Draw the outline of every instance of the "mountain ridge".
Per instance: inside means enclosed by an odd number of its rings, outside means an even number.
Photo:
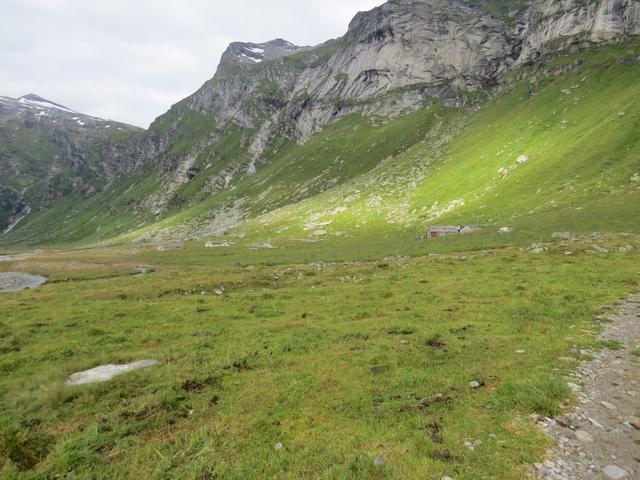
[[[226,50],[214,76],[195,92],[154,121],[147,132],[135,135],[117,155],[118,174],[155,186],[144,198],[128,198],[126,203],[141,223],[162,219],[200,204],[209,206],[213,217],[239,203],[254,203],[249,197],[237,198],[238,187],[251,184],[258,172],[275,162],[290,145],[304,145],[331,125],[357,115],[374,123],[391,122],[422,109],[474,109],[492,95],[491,90],[513,82],[511,73],[531,65],[535,67],[545,57],[588,49],[593,44],[623,41],[640,33],[640,2],[633,0],[574,0],[563,6],[545,0],[489,2],[484,1],[392,0],[370,11],[357,13],[344,36],[313,47],[299,47],[281,39],[261,43],[233,42]],[[237,218],[245,218],[251,212],[245,211]],[[385,160],[371,159],[369,165]],[[119,195],[114,189],[108,198]]]

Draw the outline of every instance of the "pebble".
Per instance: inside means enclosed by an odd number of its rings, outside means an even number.
[[[616,410],[617,408],[616,406],[606,401],[602,401],[600,404],[605,408],[609,410]]]
[[[469,387],[476,389],[480,387],[481,385],[481,383],[477,381],[473,381],[469,382]]]
[[[381,456],[376,456],[373,460],[373,464],[377,466],[384,466],[386,462],[385,463],[385,459]]]
[[[453,480],[453,478],[448,476],[444,476],[446,477],[442,477],[441,480]]]
[[[590,433],[583,431],[576,431],[575,434],[576,439],[584,443],[591,443],[595,442],[593,437]]]
[[[277,442],[279,443],[276,443],[274,448],[277,450],[282,450],[284,447],[282,442]]]
[[[628,473],[623,469],[616,465],[609,465],[603,469],[603,472],[607,478],[614,480],[620,480],[628,478]]]
[[[516,352],[514,353],[519,354],[525,354],[526,352],[526,350],[516,350]]]

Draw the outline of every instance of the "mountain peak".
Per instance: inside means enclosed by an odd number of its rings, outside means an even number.
[[[297,46],[286,40],[279,38],[262,43],[242,42],[234,42],[230,44],[223,58],[233,58],[243,64],[255,64],[284,57],[291,54],[310,47],[303,47]]]
[[[45,108],[53,108],[71,113],[77,113],[77,112],[63,105],[53,102],[33,93],[32,93],[22,96],[17,99],[19,103],[25,104],[38,107]]]

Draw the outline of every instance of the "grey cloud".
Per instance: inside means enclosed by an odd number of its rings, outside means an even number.
[[[295,0],[238,0],[231,2],[216,0],[184,0],[180,2],[163,0],[0,0],[3,22],[0,34],[0,95],[18,96],[33,92],[84,113],[145,126],[175,103],[194,91],[214,74],[222,52],[231,41],[264,41],[281,37],[299,45],[314,45],[343,34],[355,13],[381,5],[385,0],[326,0],[322,2]]]

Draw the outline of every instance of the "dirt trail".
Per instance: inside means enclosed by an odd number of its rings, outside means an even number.
[[[592,360],[582,364],[569,385],[576,393],[580,405],[564,418],[548,419],[541,423],[546,432],[557,441],[557,447],[549,451],[545,463],[536,465],[539,479],[552,480],[622,479],[629,480],[640,480],[640,384],[640,357],[633,354],[640,346],[640,295],[634,295],[623,305],[619,314],[612,318],[613,322],[606,324],[601,340],[619,341],[624,347],[618,350],[606,349],[596,354]]]

